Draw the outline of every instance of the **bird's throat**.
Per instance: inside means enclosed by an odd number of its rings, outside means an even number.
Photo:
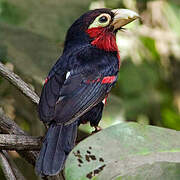
[[[93,39],[91,43],[92,45],[98,47],[96,48],[102,49],[106,51],[111,51],[115,52],[114,51],[118,52],[118,47],[117,47],[115,34],[107,29],[102,27],[98,27],[94,28],[91,28],[87,30],[88,35]]]

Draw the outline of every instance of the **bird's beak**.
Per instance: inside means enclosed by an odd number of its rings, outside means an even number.
[[[140,18],[139,14],[138,14],[135,12],[131,10],[127,9],[113,9],[115,10],[111,10],[114,14],[115,15],[113,20],[111,24],[113,27],[114,25],[114,30],[117,30],[129,23],[137,19],[138,18]]]

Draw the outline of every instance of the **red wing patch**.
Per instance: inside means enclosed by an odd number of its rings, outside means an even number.
[[[95,80],[86,80],[86,82],[87,84],[92,83],[100,82],[101,80],[101,84],[108,84],[112,83],[116,80],[116,76],[107,76],[102,79],[102,80],[99,78]]]
[[[48,76],[45,80],[44,84],[46,84],[48,82],[49,78]]]
[[[116,76],[106,76],[108,77],[104,77],[101,83],[104,84],[108,84],[112,83],[116,80]]]

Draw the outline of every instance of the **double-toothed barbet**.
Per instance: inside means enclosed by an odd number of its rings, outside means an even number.
[[[61,56],[57,61],[50,71],[43,87],[39,104],[39,114],[41,121],[49,124],[49,128],[45,137],[43,143],[39,156],[36,163],[36,172],[40,175],[44,176],[48,175],[52,176],[58,174],[63,168],[67,156],[74,146],[76,138],[78,125],[82,122],[86,121],[90,121],[91,126],[98,127],[98,124],[102,116],[103,106],[104,106],[103,101],[111,90],[112,86],[116,83],[120,65],[120,57],[116,41],[116,33],[125,25],[140,17],[137,13],[127,9],[117,9],[113,10],[104,8],[89,11],[81,16],[72,24],[67,33],[63,52]]]

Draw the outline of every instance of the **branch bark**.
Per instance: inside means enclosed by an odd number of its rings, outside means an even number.
[[[17,180],[13,171],[10,165],[9,164],[9,163],[5,156],[1,151],[0,154],[0,163],[5,176],[7,180]]]
[[[22,130],[15,122],[5,115],[5,114],[1,108],[0,109],[0,128],[1,132],[10,134],[23,135],[27,135],[27,133]]]
[[[22,130],[16,123],[6,116],[2,110],[0,110],[0,130],[4,133],[20,135],[27,135],[27,133]],[[35,164],[38,153],[39,152],[33,151],[26,151],[18,150],[17,152],[23,157],[31,164],[34,166]]]
[[[9,150],[40,150],[41,140],[43,138],[39,137],[26,136],[18,135],[1,134],[0,135],[0,149]]]
[[[33,102],[36,104],[40,103],[39,102],[39,96],[31,89],[29,85],[22,80],[19,76],[9,70],[0,62],[0,74],[9,81],[17,88],[25,95]]]
[[[11,179],[15,180],[13,179],[20,180],[25,180],[24,176],[22,175],[13,161],[10,157],[8,153],[4,150],[0,152],[0,161],[3,168],[4,173],[6,177],[6,178],[11,180]]]

